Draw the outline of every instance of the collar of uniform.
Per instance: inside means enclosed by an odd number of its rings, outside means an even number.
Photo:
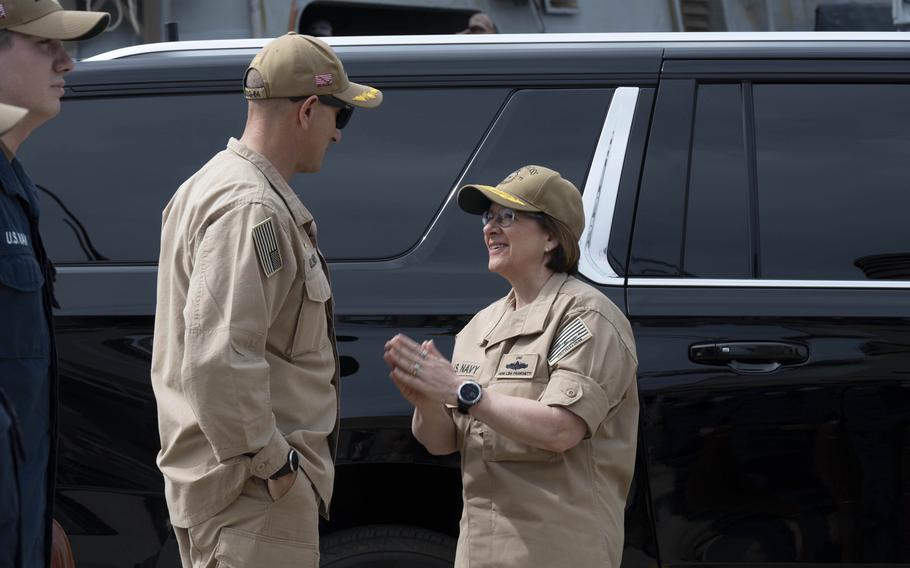
[[[11,162],[15,159],[15,155],[0,138],[0,152],[5,156],[7,160]]]
[[[559,291],[569,277],[567,273],[554,273],[545,284],[533,302],[521,310],[514,310],[514,289],[510,292],[503,302],[494,318],[495,323],[480,342],[480,346],[490,346],[513,337],[537,334],[544,330],[549,312]]]
[[[313,220],[313,216],[303,204],[295,193],[284,179],[267,159],[238,140],[231,137],[226,148],[255,165],[266,177],[274,189],[282,198],[287,205],[298,226],[303,225]]]
[[[0,155],[0,185],[5,193],[12,196],[19,196],[27,199],[21,184],[17,175],[13,164],[14,160],[7,159],[5,155]]]

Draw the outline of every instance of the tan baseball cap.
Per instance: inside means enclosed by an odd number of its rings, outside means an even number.
[[[0,103],[0,135],[4,134],[14,127],[28,112],[26,109],[10,105]]]
[[[68,40],[84,40],[102,33],[107,27],[111,15],[105,12],[95,12],[66,10],[55,0],[0,0],[0,29],[6,29],[20,33],[47,39]]]
[[[331,95],[355,107],[370,108],[380,106],[383,94],[375,88],[350,82],[338,57],[326,43],[314,37],[289,32],[267,44],[255,57],[246,71],[257,70],[262,77],[264,85],[258,88],[244,87],[245,98],[252,100],[283,98],[316,95]]]
[[[491,202],[518,211],[541,212],[565,224],[573,233],[576,239],[580,239],[585,223],[581,193],[572,183],[562,178],[558,172],[545,167],[534,165],[527,165],[512,173],[496,186],[474,184],[463,186],[458,192],[458,204],[465,211],[472,214],[481,214],[489,209]]]

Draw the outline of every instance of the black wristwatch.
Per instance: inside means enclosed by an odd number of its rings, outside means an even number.
[[[286,464],[276,472],[270,476],[270,480],[276,480],[297,470],[299,466],[299,454],[293,449],[291,449],[288,455]]]
[[[482,386],[478,382],[471,380],[467,380],[460,385],[457,391],[457,410],[462,414],[468,414],[470,408],[480,402],[483,394]]]

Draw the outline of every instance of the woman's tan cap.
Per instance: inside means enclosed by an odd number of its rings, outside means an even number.
[[[465,211],[472,214],[481,214],[489,208],[491,202],[519,211],[542,212],[565,224],[573,233],[576,239],[580,239],[585,224],[581,194],[573,184],[561,177],[560,173],[545,167],[534,165],[527,165],[512,173],[496,186],[474,184],[461,187],[458,194],[458,205]]]
[[[355,107],[370,108],[380,106],[383,94],[375,88],[350,82],[338,57],[326,43],[314,37],[289,32],[267,44],[254,58],[246,73],[255,70],[261,75],[264,85],[258,88],[244,87],[245,98],[250,100],[284,98],[317,95],[331,95]]]
[[[26,109],[10,105],[0,103],[0,135],[4,134],[14,127],[28,112]]]
[[[68,10],[64,10],[56,0],[0,0],[0,29],[6,29],[16,32],[46,39],[69,40],[84,40],[102,33],[107,27],[110,17],[109,13]]]

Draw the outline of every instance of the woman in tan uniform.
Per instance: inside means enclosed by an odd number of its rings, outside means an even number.
[[[385,361],[390,365],[392,381],[415,407],[412,425],[414,436],[434,455],[461,451],[464,508],[456,557],[456,567],[619,567],[622,553],[625,503],[634,470],[638,417],[635,347],[629,323],[619,309],[599,291],[572,276],[577,269],[584,218],[580,192],[556,172],[540,166],[524,166],[495,187],[471,184],[460,189],[458,203],[468,213],[483,215],[483,237],[489,253],[488,268],[506,279],[513,286],[508,295],[478,313],[458,335],[451,363],[429,341],[420,344],[400,334],[386,344]]]

